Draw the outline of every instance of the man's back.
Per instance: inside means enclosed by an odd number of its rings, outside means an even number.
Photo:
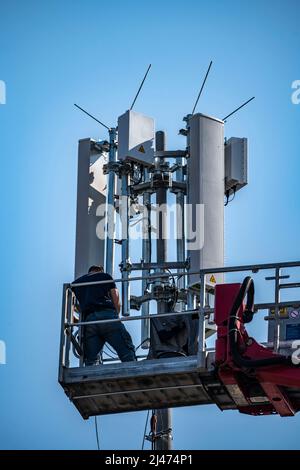
[[[113,303],[110,297],[110,290],[117,288],[112,278],[109,274],[101,272],[92,272],[82,276],[74,281],[73,286],[73,290],[80,305],[81,312],[85,318],[90,313],[96,311],[100,311],[104,309],[114,309]],[[95,282],[99,282],[100,281],[111,281],[106,283],[76,287],[76,284]]]

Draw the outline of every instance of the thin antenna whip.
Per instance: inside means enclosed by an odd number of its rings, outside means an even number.
[[[141,83],[139,88],[136,94],[132,104],[130,108],[130,110],[132,110],[137,99],[140,92],[145,81],[149,71],[151,67],[151,64],[149,64],[148,68]]]
[[[84,113],[93,119],[101,125],[107,129],[110,130],[110,127],[109,127],[92,115],[78,105],[76,104],[73,105],[76,107]]]
[[[196,108],[201,95],[206,81],[212,65],[212,61],[210,61],[210,63],[204,79],[200,90],[194,106],[193,108],[192,115],[194,114]]]
[[[255,98],[254,96],[248,100],[244,103],[229,114],[222,119],[224,121],[229,117],[231,116],[246,105],[254,99]]]

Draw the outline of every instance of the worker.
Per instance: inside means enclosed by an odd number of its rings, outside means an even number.
[[[119,317],[120,309],[119,293],[115,283],[110,275],[103,272],[103,267],[94,265],[90,267],[87,274],[75,280],[72,286],[72,289],[79,303],[81,314],[81,321],[86,322],[101,320],[117,319]],[[108,323],[86,325],[84,328],[83,341],[85,366],[99,364],[99,357],[105,343],[106,342],[114,348],[122,362],[132,361],[136,360],[135,349],[131,337],[122,322],[106,322]],[[100,281],[111,281],[106,283],[83,286],[76,287],[76,284],[82,284],[96,282]]]

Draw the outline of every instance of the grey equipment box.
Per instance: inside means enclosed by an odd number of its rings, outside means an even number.
[[[231,192],[235,192],[240,189],[248,183],[248,173],[247,169],[248,153],[248,145],[247,138],[241,138],[233,137],[228,139],[225,146],[225,194],[227,191]]]
[[[153,118],[148,117],[133,111],[129,110],[118,118],[118,160],[129,160],[140,163],[146,166],[152,165],[154,161],[154,146],[155,130]]]
[[[280,334],[279,339],[281,344],[280,349],[280,353],[289,355],[293,352],[292,348],[294,340],[300,340],[300,308],[290,307],[284,307],[279,310],[280,322]],[[274,321],[270,320],[268,328],[268,343],[272,344],[274,340],[274,325],[275,327]],[[270,317],[274,316],[274,310],[270,309],[269,312]]]

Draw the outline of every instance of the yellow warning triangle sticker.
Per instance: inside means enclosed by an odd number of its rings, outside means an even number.
[[[215,275],[211,275],[210,279],[208,280],[212,283],[216,283],[216,280],[214,276]]]
[[[145,150],[143,145],[141,145],[138,150],[139,152],[144,153],[145,153]]]

